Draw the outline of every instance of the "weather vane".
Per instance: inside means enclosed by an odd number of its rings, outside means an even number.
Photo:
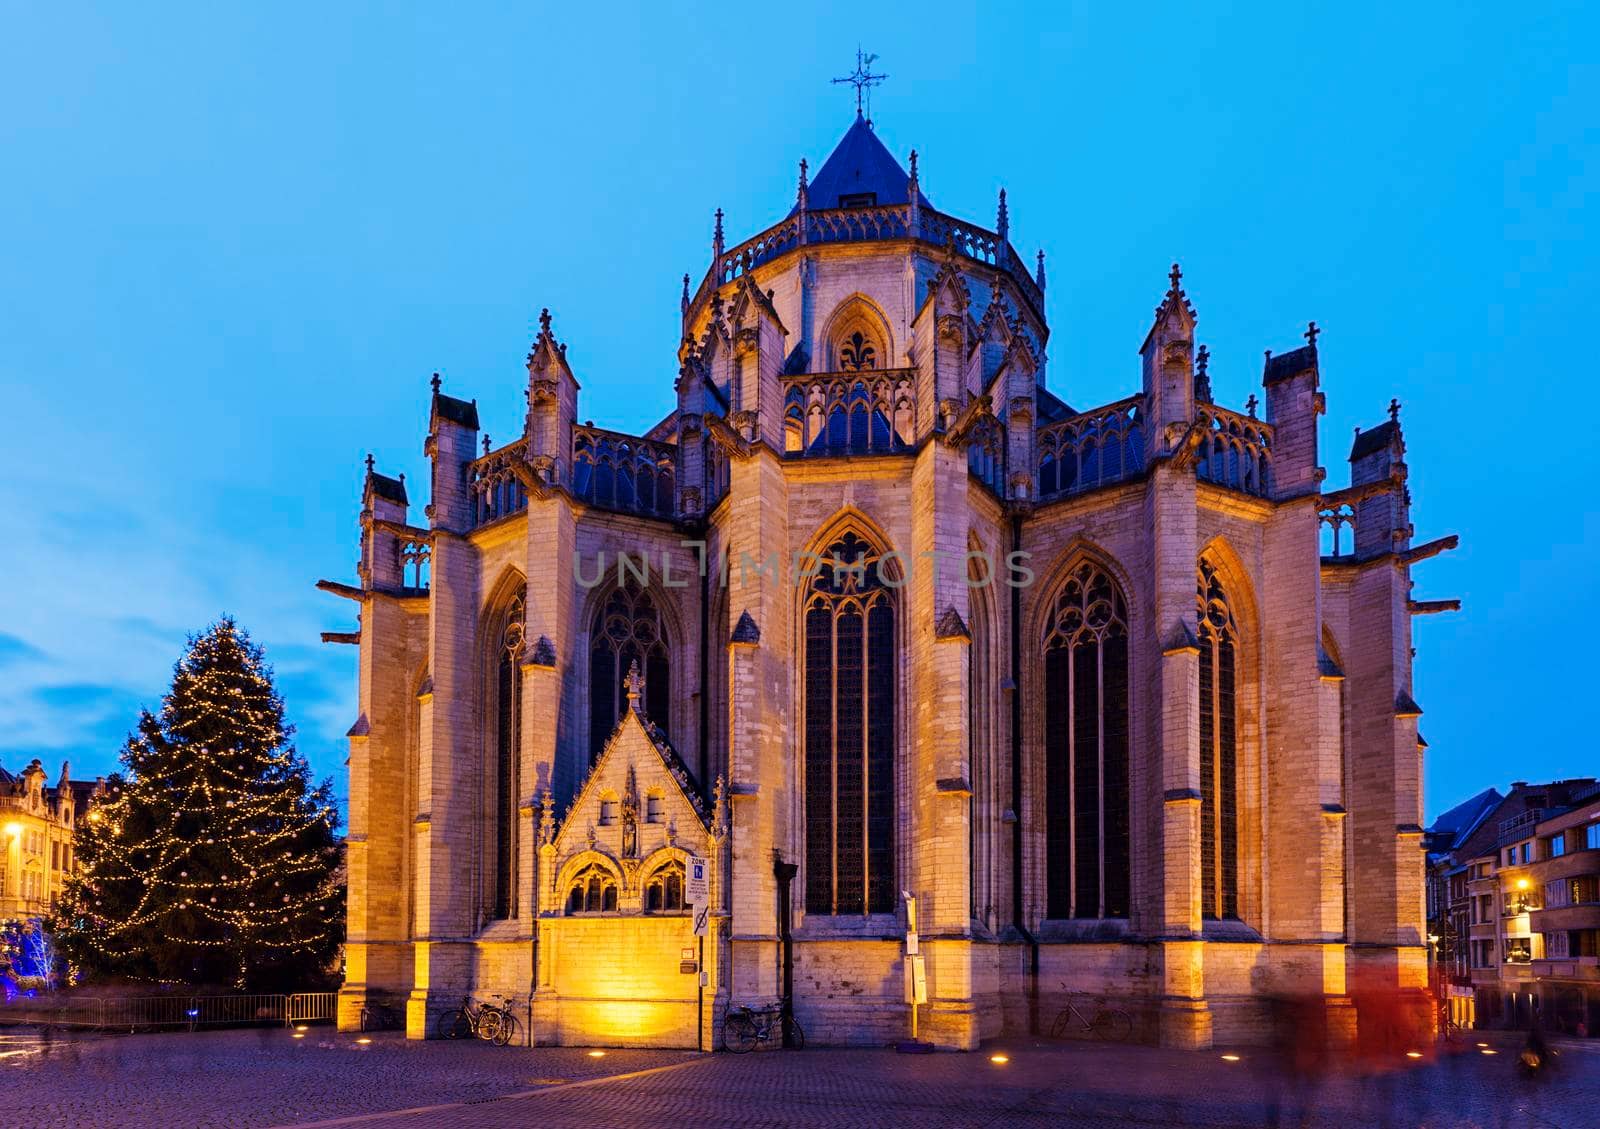
[[[856,69],[851,75],[832,79],[832,84],[852,84],[856,87],[857,108],[858,116],[864,116],[871,125],[870,90],[872,86],[885,80],[889,76],[870,73],[870,65],[879,58],[874,54],[864,54],[858,46]],[[865,103],[865,113],[862,112]]]

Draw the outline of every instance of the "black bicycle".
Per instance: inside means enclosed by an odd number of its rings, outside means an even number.
[[[732,1053],[747,1053],[762,1044],[783,1045],[782,1030],[783,1017],[781,1005],[775,1004],[757,1008],[744,1005],[730,1006],[724,1016],[722,1041],[724,1049]],[[804,1035],[799,1023],[790,1017],[788,1021],[789,1043],[793,1049],[804,1049]]]
[[[507,1046],[520,1033],[520,1023],[502,996],[491,997],[498,1003],[477,1004],[471,997],[464,997],[461,1006],[441,1015],[436,1024],[436,1036],[442,1039],[463,1039],[475,1037],[499,1046]]]
[[[369,1003],[361,1008],[359,1022],[360,1032],[367,1032],[400,1029],[405,1025],[402,1014],[396,1009],[380,1003]]]

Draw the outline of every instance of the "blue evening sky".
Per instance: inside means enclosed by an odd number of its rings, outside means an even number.
[[[1263,349],[1290,350],[1317,319],[1327,400],[1323,460],[1341,486],[1352,428],[1381,423],[1391,395],[1403,400],[1418,540],[1459,531],[1461,551],[1416,569],[1418,598],[1463,597],[1464,612],[1415,622],[1430,814],[1488,784],[1599,771],[1588,714],[1600,596],[1592,324],[1600,256],[1600,74],[1596,15],[1579,4],[1297,5],[979,5],[563,6],[47,5],[7,2],[0,9],[0,377],[6,424],[0,475],[6,577],[0,587],[0,765],[72,760],[75,776],[108,772],[139,705],[157,702],[187,633],[230,611],[265,645],[310,761],[343,789],[343,733],[354,719],[355,649],[318,643],[319,630],[353,628],[356,606],[315,592],[317,578],[354,579],[361,457],[424,484],[428,373],[439,368],[451,393],[476,398],[497,445],[521,426],[524,357],[540,306],[549,305],[583,387],[579,418],[641,430],[671,406],[681,274],[706,271],[713,208],[724,207],[733,243],[790,208],[799,157],[816,169],[853,118],[850,92],[827,81],[850,70],[858,38],[891,77],[874,99],[879,133],[896,155],[919,149],[925,193],[940,208],[992,225],[997,188],[1007,187],[1018,250],[1048,250],[1051,386],[1082,407],[1134,391],[1138,348],[1174,258],[1182,261],[1220,400],[1239,406],[1258,385]]]

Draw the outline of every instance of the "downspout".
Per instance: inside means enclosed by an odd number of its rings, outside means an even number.
[[[781,984],[780,1017],[783,1048],[793,1047],[793,945],[791,929],[791,883],[798,871],[797,864],[784,862],[780,853],[774,849],[774,874],[777,881],[778,913],[778,932],[781,954]]]
[[[1011,584],[1010,645],[1011,717],[1011,811],[1013,816],[1012,831],[1012,905],[1014,926],[1030,947],[1029,998],[1029,1032],[1037,1035],[1039,1028],[1039,943],[1027,928],[1024,917],[1023,880],[1023,830],[1020,816],[1022,809],[1022,703],[1020,687],[1022,594],[1020,585]],[[1016,555],[1022,551],[1022,517],[1014,513],[1011,518],[1012,552]]]
[[[709,630],[710,622],[709,607],[710,567],[701,567],[700,605],[699,676],[699,732],[698,783],[703,797],[709,801],[711,785],[709,759]],[[699,535],[703,538],[705,534],[703,528]]]

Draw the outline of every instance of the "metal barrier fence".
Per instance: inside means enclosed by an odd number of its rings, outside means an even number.
[[[41,1024],[88,1029],[123,1030],[197,1029],[202,1027],[274,1025],[332,1021],[335,1016],[336,992],[192,996],[176,995],[133,997],[19,997],[0,1005],[0,1024]]]

